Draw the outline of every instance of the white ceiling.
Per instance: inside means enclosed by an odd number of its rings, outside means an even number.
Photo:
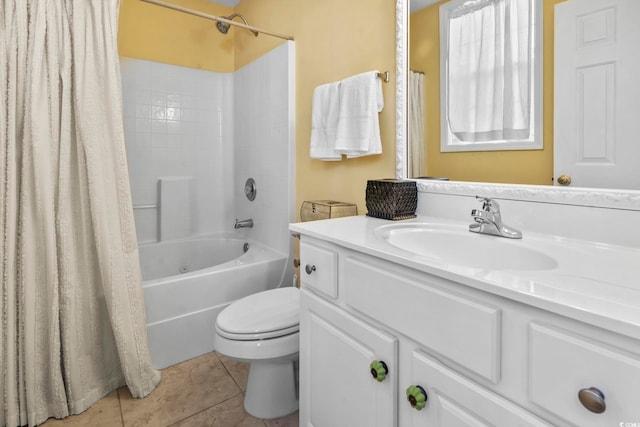
[[[235,7],[240,1],[241,0],[210,0],[210,1],[215,3],[220,4],[231,7]]]
[[[435,3],[440,0],[410,0],[410,13],[417,11],[431,5]],[[209,0],[213,2],[231,7],[236,7],[240,0]]]
[[[440,0],[410,0],[410,13],[412,13],[431,5],[436,3]]]

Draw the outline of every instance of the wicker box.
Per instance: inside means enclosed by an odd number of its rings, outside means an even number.
[[[414,218],[416,217],[415,212],[417,208],[417,187],[415,181],[391,179],[383,179],[379,180],[367,180],[366,197],[367,216],[391,220],[400,220]]]
[[[329,200],[319,200],[315,201],[304,201],[300,210],[301,221],[309,221],[334,218],[357,215],[357,206],[353,204]]]

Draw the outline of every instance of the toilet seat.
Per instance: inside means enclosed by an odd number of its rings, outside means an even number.
[[[218,315],[216,323],[216,331],[220,336],[231,340],[246,341],[270,339],[281,337],[299,332],[299,289],[294,287],[286,287],[260,292],[241,299],[231,304]]]
[[[298,409],[297,388],[297,362],[299,358],[299,298],[300,290],[288,287],[265,291],[245,297],[229,305],[218,315],[215,326],[214,343],[214,350],[230,359],[250,364],[244,403],[245,411],[259,418],[271,419],[280,417],[293,413]]]

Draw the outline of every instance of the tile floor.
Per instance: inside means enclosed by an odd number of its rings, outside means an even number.
[[[260,420],[246,413],[243,408],[243,400],[249,365],[230,360],[219,354],[213,352],[162,370],[162,381],[150,395],[143,399],[133,399],[126,387],[120,388],[99,401],[84,413],[61,420],[49,419],[41,427],[176,427],[298,427],[298,412],[283,418],[272,420]]]

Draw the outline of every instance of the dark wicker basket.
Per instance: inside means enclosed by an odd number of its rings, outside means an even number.
[[[415,213],[417,206],[417,187],[415,181],[388,179],[383,179],[379,180],[367,180],[366,195],[367,216],[391,220],[400,220],[414,218],[416,217]]]

